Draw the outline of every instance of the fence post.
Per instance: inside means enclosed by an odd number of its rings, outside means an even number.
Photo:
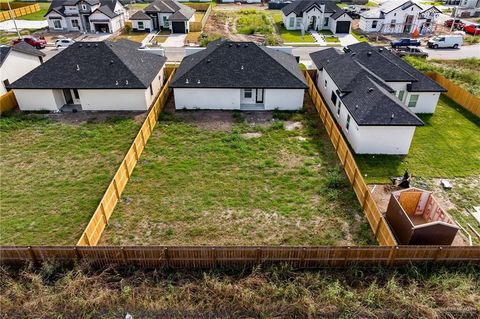
[[[87,244],[87,246],[91,246],[90,241],[88,237],[86,230],[84,233],[84,238]]]
[[[163,254],[165,259],[165,267],[169,267],[170,266],[169,263],[168,248],[164,248],[163,250]]]
[[[387,265],[389,266],[393,265],[393,264],[395,260],[396,251],[400,248],[397,246],[392,246],[390,250],[389,257],[388,256],[388,261]]]
[[[76,246],[73,248],[75,252],[75,254],[78,260],[80,260],[82,258],[80,253]]]
[[[140,160],[139,159],[139,155],[138,153],[136,141],[134,141],[133,144],[134,152],[136,161]]]
[[[126,160],[123,161],[127,177],[129,179],[131,175],[129,174],[131,174],[128,169],[128,166]]]
[[[437,261],[440,254],[443,250],[443,247],[439,246],[436,252],[434,259],[434,261]]]
[[[129,263],[128,262],[127,256],[125,251],[125,247],[123,245],[121,248],[122,257],[125,264]]]
[[[102,214],[104,221],[105,225],[108,225],[108,220],[106,216],[104,205],[103,201],[101,201],[100,205]]]
[[[120,195],[117,184],[116,178],[114,178],[113,181],[115,192],[118,200],[120,199]]]
[[[38,260],[31,246],[28,247],[28,248],[32,261],[35,265],[38,265]]]

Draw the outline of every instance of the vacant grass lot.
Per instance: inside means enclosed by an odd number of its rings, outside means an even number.
[[[366,174],[367,182],[389,183],[389,176],[401,176],[406,168],[413,174],[424,178],[437,177],[448,178],[480,175],[480,119],[462,108],[446,97],[442,96],[433,115],[420,115],[426,126],[417,128],[409,152],[408,156],[370,155],[357,155],[356,159],[363,174]]]
[[[223,245],[303,245],[376,244],[345,176],[336,167],[338,163],[323,129],[317,128],[316,114],[277,114],[277,120],[261,125],[252,125],[253,121],[245,122],[239,113],[178,112],[163,115],[148,144],[117,207],[103,236],[101,244]],[[222,118],[205,125],[204,121],[207,116],[218,116]],[[299,129],[286,130],[287,125],[293,125]],[[286,117],[295,123],[285,122]],[[260,116],[265,113],[255,113]]]
[[[269,15],[265,12],[252,9],[245,10],[241,10],[233,14],[236,18],[236,28],[238,33],[247,35],[256,34],[269,35],[273,33],[274,29],[273,24]]]
[[[94,123],[86,122],[77,123],[59,122],[50,118],[56,118],[55,115],[10,115],[0,119],[0,245],[74,245],[77,241],[99,202],[107,185],[140,126],[134,119],[113,118]]]

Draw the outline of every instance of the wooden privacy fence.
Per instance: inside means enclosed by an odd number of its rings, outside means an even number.
[[[449,91],[444,94],[448,97],[475,115],[480,116],[480,98],[470,93],[461,87],[457,85],[438,73],[434,72],[426,72],[425,74],[431,78],[446,89]]]
[[[13,91],[10,91],[0,97],[0,115],[5,112],[9,111],[19,106],[17,102]]]
[[[175,68],[166,69],[168,78],[159,95],[151,107],[146,118],[141,127],[131,146],[128,150],[126,154],[104,194],[92,217],[77,244],[80,246],[96,246],[110,218],[133,171],[156,124],[159,115],[167,99],[170,92],[169,84],[175,72]]]
[[[376,238],[380,245],[395,246],[397,243],[384,217],[378,208],[368,187],[364,180],[351,151],[341,132],[322,99],[309,72],[305,72],[305,76],[307,80],[310,95],[313,101],[323,123],[348,178],[353,188],[365,215]]]
[[[212,6],[209,4],[193,3],[195,4],[189,4],[187,5],[191,7],[198,11],[205,11],[205,13],[201,20],[202,21],[198,21],[190,22],[189,25],[189,32],[201,32],[203,29],[208,19],[212,9]]]
[[[47,261],[72,262],[84,261],[100,266],[106,266],[114,264],[125,264],[149,267],[190,268],[195,269],[245,267],[283,263],[298,268],[343,267],[354,264],[367,265],[392,266],[412,263],[427,262],[443,263],[464,262],[480,263],[480,247],[427,246],[357,247],[326,246],[316,247],[227,247],[210,247],[196,246],[192,247],[144,246],[111,246],[107,247],[43,246],[32,247],[18,246],[5,246],[0,248],[0,264],[8,265],[26,262],[41,263]]]
[[[38,3],[29,5],[30,4],[11,3],[12,9],[11,13],[13,14],[13,17],[18,17],[26,15],[32,13],[37,12],[41,10],[40,6]],[[3,21],[11,19],[10,11],[8,10],[8,6],[6,3],[2,3],[0,8],[3,10],[7,10],[9,11],[6,11],[0,12],[0,22]]]

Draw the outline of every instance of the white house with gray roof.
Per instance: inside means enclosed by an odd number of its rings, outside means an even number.
[[[130,19],[132,22],[132,30],[137,31],[168,30],[173,33],[188,33],[189,29],[189,23],[195,21],[195,10],[192,8],[176,1],[170,0],[156,0],[143,9],[133,14]]]
[[[440,17],[441,11],[434,6],[430,6],[422,7],[419,3],[407,0],[385,1],[380,7],[361,13],[359,24],[359,28],[364,32],[377,32],[386,34],[407,33],[412,33],[416,31],[420,34],[431,34],[435,29],[435,25]]]
[[[12,46],[8,45],[0,45],[0,78],[1,82],[0,87],[0,96],[7,92],[9,85],[24,75],[42,64],[43,62],[44,53],[30,45],[24,42],[20,42]]]
[[[416,126],[422,126],[423,122],[414,113],[433,113],[437,104],[440,94],[446,90],[383,47],[373,47],[366,43],[360,43],[346,47],[344,54],[333,48],[309,54],[317,68],[316,84],[333,116],[356,154],[408,154]]]
[[[218,40],[211,43],[204,49],[185,57],[174,76],[171,83],[174,93],[176,109],[244,110],[297,110],[303,107],[304,92],[307,87],[306,82],[295,58],[290,54],[256,44],[252,42],[235,42]]]
[[[146,111],[159,93],[164,81],[164,65],[167,58],[139,50],[139,44],[128,40],[113,42],[78,42],[70,46],[16,81],[9,86],[14,91],[20,110],[29,111],[59,111],[63,108],[68,110],[105,111]]]
[[[119,0],[53,0],[45,16],[47,20],[50,31],[89,32],[115,33],[123,28],[128,17],[128,12]]]
[[[352,19],[346,12],[337,6],[335,1],[329,0],[298,0],[291,3],[282,8],[283,24],[287,30],[313,30],[317,31],[324,30],[329,30],[333,33],[350,33]]]

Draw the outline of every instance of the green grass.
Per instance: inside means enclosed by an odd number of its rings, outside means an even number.
[[[205,113],[179,112],[174,115],[163,114],[134,172],[102,238],[102,244],[221,245],[299,245],[375,244],[371,231],[359,208],[358,203],[344,175],[338,168],[337,158],[323,129],[317,129],[317,114],[289,113],[275,113],[277,120],[269,126],[247,125],[239,113],[223,113],[227,118],[220,124],[216,121],[206,128],[202,125],[208,117]],[[284,119],[300,121],[304,125],[303,129],[288,131],[284,128]],[[224,126],[226,122],[233,126],[227,130],[219,130],[210,127]],[[262,135],[249,138],[245,133],[255,133]]]
[[[129,9],[138,10],[140,10],[145,8],[150,4],[148,3],[129,3],[128,6]]]
[[[352,30],[351,33],[359,42],[366,42],[369,40],[364,36],[359,34]]]
[[[338,38],[336,37],[326,37],[324,38],[325,42],[330,43],[338,43],[340,42]]]
[[[34,21],[41,20],[45,20],[44,14],[45,15],[47,11],[50,6],[50,3],[42,2],[38,2],[38,3],[40,6],[41,10],[33,13],[18,17],[17,20],[36,20]]]
[[[461,86],[474,95],[479,96],[480,94],[480,58],[472,58],[456,60],[427,60],[420,58],[407,56],[404,59],[422,72],[430,71],[434,71],[443,75],[448,79]]]
[[[366,4],[365,6],[368,7],[377,7],[379,6],[378,3],[369,0]]]
[[[362,173],[366,174],[367,182],[387,183],[389,176],[401,176],[406,168],[413,174],[423,178],[441,177],[447,178],[473,176],[480,174],[480,130],[480,119],[447,98],[442,96],[433,115],[419,115],[425,123],[425,127],[417,127],[408,156],[370,155],[357,155],[356,159]]]
[[[136,32],[132,31],[128,32],[127,31],[123,31],[122,33],[115,37],[115,40],[126,39],[137,42],[141,43],[145,38],[148,34],[147,32]]]
[[[0,31],[0,44],[11,44],[14,39],[18,39],[18,36],[16,32],[8,32]],[[33,34],[44,29],[21,29],[23,30],[19,30],[20,34],[23,36],[25,36]]]
[[[275,23],[277,31],[280,36],[285,43],[316,43],[314,38],[310,33],[306,32],[303,37],[300,30],[288,30],[283,26],[282,15],[281,11],[272,10],[270,13]]]
[[[246,9],[235,12],[236,20],[236,24],[237,32],[241,34],[245,34],[249,35],[254,34],[270,35],[274,32],[274,28],[268,14],[262,11],[251,9]]]
[[[133,119],[119,119],[113,118],[105,122],[76,124],[60,123],[47,118],[43,115],[17,115],[3,116],[0,120],[0,200],[0,245],[74,245],[82,233],[100,200],[107,185],[140,126]]]
[[[343,269],[296,270],[286,266],[260,266],[256,268],[201,271],[138,268],[134,266],[99,268],[78,265],[74,269],[46,263],[40,268],[24,266],[0,269],[0,278],[2,297],[1,317],[6,318],[58,318],[60,313],[64,318],[124,318],[127,312],[135,318],[351,318],[478,318],[480,267],[476,265],[453,265],[449,267],[429,264],[391,268],[350,266]]]

